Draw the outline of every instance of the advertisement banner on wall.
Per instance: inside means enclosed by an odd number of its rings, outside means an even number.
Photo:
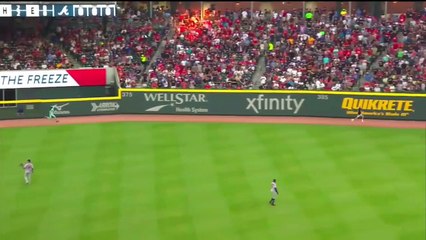
[[[243,115],[284,115],[288,116],[293,115],[300,115],[308,110],[308,106],[307,101],[312,100],[302,96],[266,94],[222,94],[200,93],[137,93],[133,94],[131,100],[139,102],[138,106],[141,106],[141,111],[148,114],[207,114],[230,115],[234,114]]]
[[[117,102],[99,102],[101,103],[92,102],[91,105],[91,112],[116,112],[120,107],[119,103]]]
[[[61,116],[65,117],[66,116],[77,116],[98,115],[115,114],[120,113],[120,105],[118,101],[111,102],[107,101],[99,102],[86,102],[69,102],[59,103],[41,104],[37,105],[37,110],[46,117],[50,111],[54,106],[54,113],[57,117]]]
[[[57,115],[69,115],[71,114],[71,110],[70,112],[69,107],[66,107],[71,103],[64,103],[62,104],[57,104],[49,106],[52,107],[56,106],[55,107],[54,114]]]
[[[262,113],[273,112],[285,112],[291,115],[297,115],[301,109],[305,101],[305,98],[297,98],[291,95],[283,95],[279,96],[273,95],[258,94],[257,96],[251,97],[245,97],[246,103],[245,110],[251,111],[258,115],[262,115]]]
[[[348,116],[356,116],[359,108],[361,108],[364,116],[385,117],[389,118],[396,117],[401,117],[405,118],[408,117],[415,112],[416,104],[414,100],[399,99],[393,98],[388,99],[380,98],[370,98],[348,97],[344,97],[342,100],[341,109],[343,109]]]
[[[254,116],[294,116],[319,117],[352,118],[357,115],[358,108],[362,108],[365,117],[369,119],[414,120],[426,121],[426,97],[392,96],[368,96],[320,94],[320,95],[311,94],[269,93],[241,93],[179,92],[127,92],[123,91],[123,99],[116,101],[96,101],[84,102],[56,103],[57,109],[55,113],[59,116],[74,116],[120,114],[165,114],[188,115],[219,115]],[[39,113],[45,116],[55,103],[35,104],[34,116]],[[0,115],[0,119],[11,118],[5,114]],[[17,115],[13,112],[13,116]]]
[[[256,116],[299,116],[332,117],[351,118],[357,115],[358,106],[362,108],[365,116],[370,118],[379,119],[421,120],[426,118],[426,112],[418,109],[426,109],[426,98],[395,97],[383,96],[360,97],[347,95],[307,94],[278,94],[272,93],[264,94],[242,93],[195,93],[151,92],[132,92],[132,94],[123,98],[120,102],[123,111],[127,113],[158,114],[176,114],[189,115],[193,114],[210,115],[233,115]]]
[[[198,93],[143,93],[143,102],[147,102],[147,107],[143,110],[148,113],[185,113],[189,114],[208,113],[209,109],[207,103],[208,103],[208,99],[206,94]]]
[[[36,88],[46,88],[69,87],[99,86],[105,86],[107,82],[107,74],[106,69],[102,68],[100,69],[67,69],[55,70],[13,71],[0,71],[0,89],[13,89]]]

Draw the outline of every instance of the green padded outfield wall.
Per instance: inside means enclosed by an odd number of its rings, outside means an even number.
[[[95,101],[91,102],[70,102],[52,103],[48,104],[44,103],[38,104],[19,104],[17,108],[0,108],[0,120],[13,119],[41,118],[48,116],[48,113],[51,107],[56,104],[59,110],[55,110],[55,114],[57,117],[80,116],[96,115],[109,114],[116,114],[121,113],[119,110],[120,106],[119,101]],[[23,108],[24,112],[22,115],[18,115],[16,111],[20,108]]]
[[[404,97],[370,96],[337,95],[291,94],[257,94],[235,93],[201,93],[141,92],[129,92],[132,94],[125,94],[120,102],[121,110],[126,113],[161,114],[192,114],[215,115],[237,115],[260,116],[305,116],[328,117],[353,117],[357,112],[358,107],[363,107],[366,118],[385,119],[416,120],[426,120],[426,97]]]
[[[73,98],[97,97],[106,96],[107,90],[105,86],[97,86],[95,87],[74,87],[52,88],[25,89],[17,89],[17,100],[38,99],[50,99]]]
[[[57,103],[61,110],[57,111],[57,117],[108,114],[170,114],[193,115],[234,115],[257,116],[307,116],[348,118],[356,116],[358,107],[363,107],[366,118],[375,119],[414,120],[426,120],[426,97],[392,96],[369,96],[324,94],[320,95],[310,94],[294,94],[270,93],[266,94],[258,93],[238,93],[232,92],[228,93],[166,92],[128,92],[123,89],[121,100],[113,101],[102,101]],[[49,109],[54,103],[48,104],[23,104],[25,114],[18,118],[30,118],[46,116]],[[16,109],[4,111],[0,108],[0,119],[8,119],[17,118]]]

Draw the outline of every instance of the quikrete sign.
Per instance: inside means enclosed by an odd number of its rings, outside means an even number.
[[[342,99],[342,109],[347,110],[347,115],[356,115],[360,107],[365,115],[388,116],[403,116],[401,117],[407,116],[414,111],[414,101],[410,100],[395,100],[373,99],[367,99],[347,98]]]

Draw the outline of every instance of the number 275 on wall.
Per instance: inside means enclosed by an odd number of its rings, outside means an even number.
[[[122,92],[122,97],[131,97],[134,95],[130,92]]]

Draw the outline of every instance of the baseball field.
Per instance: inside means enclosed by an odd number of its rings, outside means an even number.
[[[412,129],[363,127],[361,122],[351,123],[348,119],[347,126],[333,126],[292,124],[133,122],[78,124],[49,123],[44,126],[0,128],[0,240],[79,240],[83,239],[104,240],[155,240],[159,239],[212,240],[283,240],[356,240],[421,240],[425,239],[425,129]],[[24,184],[23,171],[18,164],[32,158],[35,168],[32,184]],[[279,194],[275,207],[269,205],[271,180],[277,178]],[[24,121],[46,123],[48,119]]]

